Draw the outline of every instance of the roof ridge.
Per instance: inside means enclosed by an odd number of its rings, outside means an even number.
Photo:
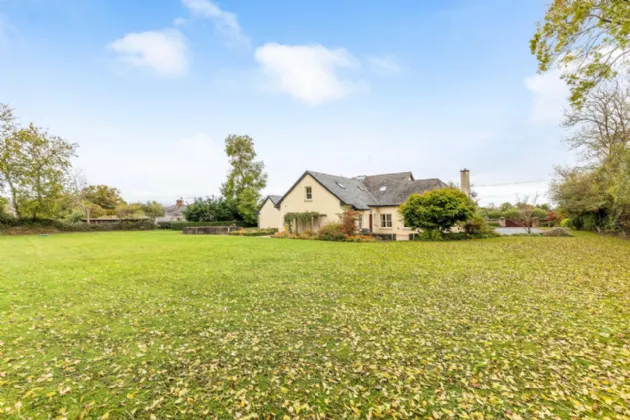
[[[344,175],[338,175],[320,172],[308,170],[305,172],[312,174],[324,175],[333,177],[337,177],[346,179],[351,180],[356,180],[355,178],[346,176]]]
[[[380,204],[379,202],[374,196],[370,190],[363,182],[362,180],[357,180],[357,182],[359,182],[374,201],[375,203]]]
[[[403,171],[399,172],[395,172],[378,174],[368,175],[362,175],[365,176],[377,176],[394,175],[405,174],[409,173],[412,174],[412,171]]]

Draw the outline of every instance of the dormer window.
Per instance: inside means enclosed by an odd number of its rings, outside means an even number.
[[[310,201],[311,199],[312,201],[312,187],[308,186],[306,187],[305,188],[305,192],[306,200]]]

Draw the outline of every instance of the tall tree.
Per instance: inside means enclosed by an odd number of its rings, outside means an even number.
[[[572,134],[567,140],[571,148],[580,152],[584,160],[593,163],[601,163],[608,162],[624,151],[630,144],[630,88],[617,81],[599,86],[585,97],[582,108],[574,109],[567,112],[564,125],[572,130]]]
[[[23,155],[23,151],[15,137],[16,125],[16,118],[14,115],[14,110],[5,104],[0,104],[0,192],[8,188],[11,198],[13,207],[17,217],[21,217],[18,197],[19,181],[26,166],[26,161]]]
[[[23,201],[29,208],[31,216],[35,218],[42,215],[51,216],[53,206],[63,191],[71,165],[71,158],[75,156],[77,145],[69,142],[61,137],[51,135],[47,132],[31,124],[27,128],[19,130],[15,133],[15,138],[22,148],[28,164],[22,174]]]
[[[544,72],[557,66],[563,70],[562,76],[571,89],[571,101],[574,106],[581,107],[586,94],[602,81],[614,78],[620,69],[630,67],[628,56],[630,52],[630,0],[553,0],[546,13],[543,24],[538,23],[538,28],[530,43],[531,50],[538,60],[539,71]]]
[[[602,227],[605,222],[605,218],[611,207],[611,198],[607,192],[604,179],[600,171],[587,168],[556,168],[556,177],[551,184],[550,191],[551,196],[561,210],[567,213],[573,221],[573,226],[579,229],[583,227],[584,219],[587,216],[594,220],[592,228]]]
[[[229,135],[225,141],[226,146],[225,151],[228,157],[231,168],[226,181],[222,186],[221,191],[223,196],[229,203],[233,203],[242,219],[249,224],[255,224],[257,219],[257,207],[261,197],[261,190],[267,185],[267,175],[264,171],[264,162],[255,160],[257,155],[254,146],[253,139],[248,136]]]
[[[571,217],[574,226],[579,228],[596,229],[630,230],[630,152],[630,90],[621,83],[610,83],[599,87],[586,95],[582,108],[578,109],[574,108],[567,114],[565,125],[574,130],[568,141],[570,146],[579,152],[587,165],[576,168],[558,168],[551,190],[553,199]]]

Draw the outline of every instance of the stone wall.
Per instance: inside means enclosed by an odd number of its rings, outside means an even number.
[[[200,226],[202,227],[187,227],[183,228],[183,234],[188,235],[226,235],[230,232],[239,230],[242,228],[235,226],[210,226],[206,227]]]

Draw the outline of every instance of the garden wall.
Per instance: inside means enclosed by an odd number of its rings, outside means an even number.
[[[190,235],[226,235],[231,232],[235,231],[239,231],[242,229],[237,226],[202,226],[198,227],[194,226],[195,227],[187,227],[183,228],[183,234]]]

